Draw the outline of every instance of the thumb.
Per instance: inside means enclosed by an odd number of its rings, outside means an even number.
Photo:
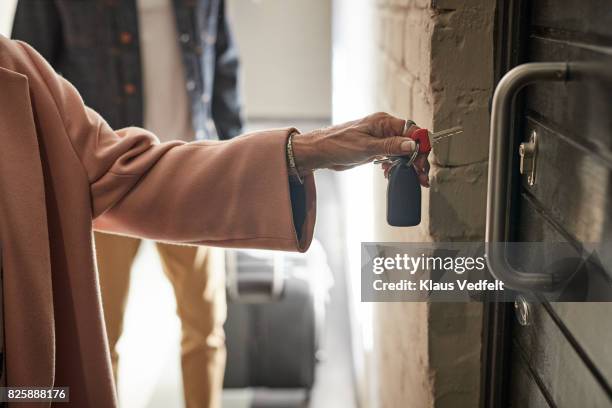
[[[406,155],[410,154],[415,151],[416,146],[415,141],[406,137],[395,136],[391,137],[385,138],[379,140],[376,147],[377,151],[374,153],[378,155],[393,156]]]

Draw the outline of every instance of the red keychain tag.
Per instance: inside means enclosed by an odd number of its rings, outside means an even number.
[[[419,154],[428,153],[431,151],[431,144],[429,136],[429,131],[424,128],[420,128],[412,133],[409,137],[418,143],[419,149]]]

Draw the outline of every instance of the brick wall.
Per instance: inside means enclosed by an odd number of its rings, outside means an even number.
[[[488,102],[492,91],[493,73],[493,36],[494,0],[369,0],[376,3],[377,41],[377,107],[400,117],[413,119],[420,126],[437,130],[461,124],[465,130],[464,135],[434,146],[431,172],[432,188],[423,192],[423,223],[417,228],[391,228],[380,222],[377,226],[377,239],[383,241],[461,241],[482,240],[484,233],[488,136]],[[378,405],[382,407],[477,407],[480,381],[481,306],[472,304],[441,304],[391,303],[375,305],[375,347],[379,388],[377,394]],[[376,219],[384,219],[386,181],[380,177],[375,182],[378,198]]]

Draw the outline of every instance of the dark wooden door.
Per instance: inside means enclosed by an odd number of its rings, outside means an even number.
[[[498,2],[497,39],[497,78],[516,65],[531,62],[582,62],[605,68],[590,72],[564,83],[540,83],[530,86],[521,94],[515,113],[514,170],[517,174],[519,143],[529,141],[532,134],[537,134],[538,146],[535,183],[529,183],[527,174],[516,177],[512,187],[510,238],[519,241],[567,242],[578,248],[586,243],[595,245],[604,260],[602,285],[609,285],[612,280],[611,258],[612,250],[612,86],[607,75],[612,72],[612,3],[604,0],[507,0]],[[537,407],[612,407],[612,303],[565,303],[546,302],[516,303],[519,308],[529,308],[528,320],[519,322],[513,305],[489,305],[483,406]]]

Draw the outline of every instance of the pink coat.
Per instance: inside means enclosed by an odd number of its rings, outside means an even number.
[[[154,135],[142,129],[128,128],[114,132],[97,113],[85,107],[76,90],[64,80],[29,46],[0,37],[0,241],[2,255],[7,385],[12,386],[69,386],[71,407],[112,407],[116,404],[92,245],[92,223],[95,219],[97,229],[165,241],[233,247],[249,247],[306,251],[312,238],[315,216],[315,190],[313,176],[306,177],[305,221],[300,235],[294,228],[284,146],[290,129],[261,132],[225,142],[159,143]],[[44,405],[18,404],[19,407]]]

